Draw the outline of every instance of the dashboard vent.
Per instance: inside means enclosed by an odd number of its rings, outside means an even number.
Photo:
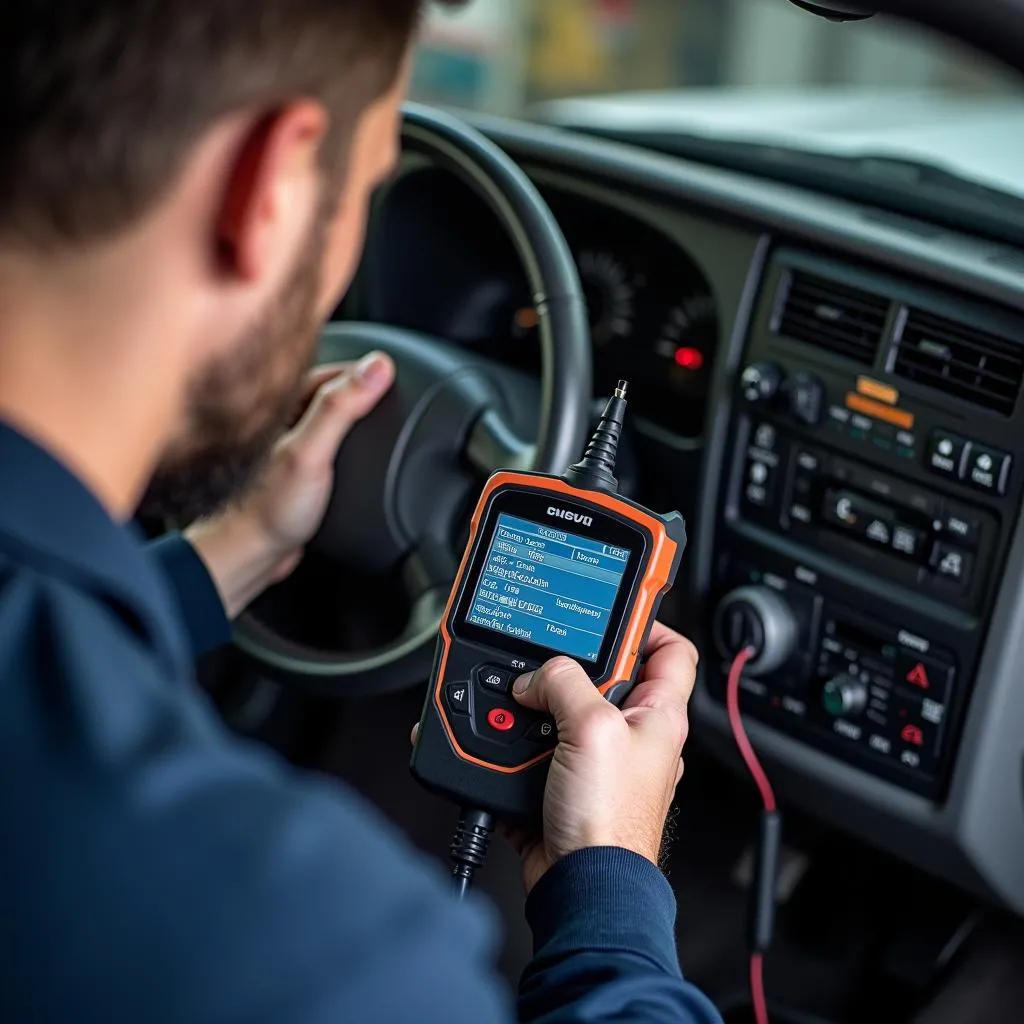
[[[872,364],[883,335],[891,304],[888,299],[832,280],[800,271],[790,271],[784,280],[773,328],[777,334],[831,351],[863,364]]]
[[[997,335],[923,311],[911,309],[898,339],[893,370],[898,375],[1008,416],[1012,414],[1024,377],[1024,346],[1016,345]]]

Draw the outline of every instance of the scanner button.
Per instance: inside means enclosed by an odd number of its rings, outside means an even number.
[[[469,684],[464,682],[448,684],[445,693],[447,706],[452,712],[460,714],[468,714],[469,710]]]
[[[510,731],[515,725],[515,719],[514,714],[510,710],[498,707],[489,711],[487,715],[487,721],[490,727],[498,731],[505,732]]]
[[[507,693],[515,676],[512,671],[487,665],[477,669],[477,677],[482,686],[490,690],[501,693]]]
[[[554,723],[551,719],[545,719],[532,725],[525,734],[525,738],[530,741],[540,743],[553,743],[557,738],[557,734]]]

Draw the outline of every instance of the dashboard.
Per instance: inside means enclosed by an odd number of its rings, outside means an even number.
[[[733,652],[751,643],[760,651],[741,680],[750,733],[785,801],[1024,915],[1024,532],[1020,529],[1024,471],[1024,258],[1005,246],[857,204],[551,127],[481,117],[477,125],[520,161],[552,207],[576,257],[591,313],[597,394],[628,377],[640,435],[641,500],[657,509],[680,508],[689,520],[688,576],[672,622],[698,639],[703,665],[692,708],[692,736],[727,764],[738,766],[724,707],[724,678]],[[529,373],[537,371],[536,319],[515,254],[479,201],[443,172],[413,164],[392,186],[380,212],[374,244],[390,254],[386,269],[363,284],[360,314],[434,334]]]
[[[703,270],[673,239],[648,220],[559,187],[543,187],[543,194],[560,224],[575,256],[589,311],[597,393],[610,396],[617,380],[629,376],[635,397],[635,412],[648,422],[690,438],[702,434],[718,330],[716,301]],[[371,305],[372,318],[430,333],[527,372],[539,373],[538,322],[525,275],[511,246],[482,201],[444,171],[422,167],[405,174],[391,189],[375,231],[394,257],[389,261],[387,274],[376,276]],[[424,238],[433,229],[425,220],[443,216],[446,244],[427,260],[399,255],[424,253]]]

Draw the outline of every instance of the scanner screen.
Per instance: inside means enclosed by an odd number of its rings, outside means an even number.
[[[581,661],[596,662],[611,621],[611,615],[632,552],[548,525],[500,513],[467,619],[470,624],[530,642]]]

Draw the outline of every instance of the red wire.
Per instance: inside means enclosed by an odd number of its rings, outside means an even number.
[[[753,954],[750,959],[750,983],[756,1024],[769,1024],[769,1020],[763,978],[763,959],[761,954]]]
[[[740,683],[744,667],[757,653],[752,647],[746,647],[735,655],[729,671],[726,698],[728,718],[735,741],[748,770],[757,786],[766,812],[776,811],[776,799],[770,782],[750,742],[740,713],[739,700]],[[756,1024],[769,1024],[763,974],[763,960],[761,954],[753,954],[750,959],[750,984]]]
[[[727,711],[730,725],[737,745],[745,763],[759,790],[766,812],[776,811],[776,802],[772,786],[748,738],[742,719],[739,706],[739,688],[743,669],[756,653],[753,648],[746,647],[735,656],[729,671],[727,690]]]

